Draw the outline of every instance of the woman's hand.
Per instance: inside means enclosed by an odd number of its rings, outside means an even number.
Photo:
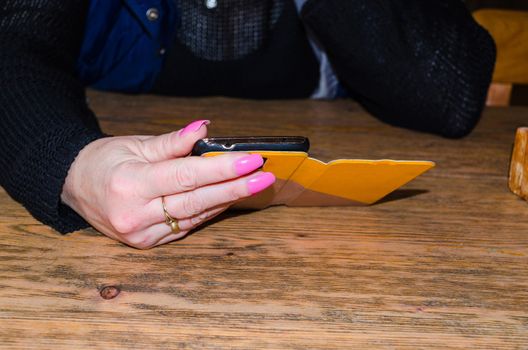
[[[192,123],[180,131],[158,136],[139,136],[109,137],[92,142],[81,151],[69,170],[61,197],[62,201],[77,212],[99,231],[110,237],[137,248],[145,249],[181,238],[192,229],[227,209],[232,203],[261,191],[270,186],[276,179],[271,173],[253,172],[263,165],[262,156],[242,153],[227,154],[208,158],[202,157],[187,157],[196,141],[206,136],[208,121],[201,120]],[[166,223],[162,202],[164,196],[168,214],[177,220],[180,232],[174,233]]]

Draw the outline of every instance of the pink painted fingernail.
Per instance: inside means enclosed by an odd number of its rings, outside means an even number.
[[[186,126],[185,128],[180,131],[180,136],[184,136],[192,132],[196,132],[200,130],[203,125],[209,125],[211,121],[207,120],[198,120],[196,121],[195,121]]]
[[[246,156],[239,159],[235,162],[235,170],[238,176],[249,174],[262,166],[264,162],[262,156],[258,154],[253,154]]]
[[[262,191],[267,188],[274,183],[276,179],[274,175],[272,173],[266,172],[261,174],[260,174],[252,178],[248,181],[248,186],[249,192],[253,195]]]

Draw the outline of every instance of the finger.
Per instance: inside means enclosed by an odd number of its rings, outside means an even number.
[[[183,238],[191,230],[197,227],[204,222],[216,216],[227,209],[229,206],[224,206],[215,208],[194,217],[181,220],[178,221],[179,232],[172,232],[170,226],[165,223],[161,223],[155,224],[145,229],[119,239],[126,244],[139,249],[146,249],[159,244],[159,242],[170,236],[172,240]]]
[[[182,237],[181,233],[173,234],[172,233],[164,237],[153,245],[154,246],[159,246],[182,238],[188,234],[190,230],[189,230]],[[208,218],[204,222],[212,219],[219,215],[227,209],[227,207],[224,209],[214,213]],[[199,226],[198,224],[195,228]]]
[[[206,222],[216,217],[228,209],[228,205],[224,207],[219,207],[207,212],[193,218],[184,220],[178,224],[185,228],[185,232],[182,236],[182,232],[176,233],[170,233],[159,240],[152,246],[158,246],[184,237],[191,231],[195,229]]]
[[[155,243],[152,247],[156,247],[181,239],[187,235],[187,233],[183,236],[180,234],[170,234],[167,236],[163,237],[159,242]]]
[[[241,177],[231,181],[225,181],[217,184],[201,187],[193,191],[184,192],[174,195],[164,196],[166,207],[170,215],[179,219],[192,217],[217,206],[227,204],[249,196],[261,191],[272,184],[275,180],[274,174],[260,172],[250,176]],[[163,222],[165,218],[160,195],[154,199],[145,201],[141,208],[136,208],[126,209],[126,201],[121,212],[120,217],[125,216],[118,221],[125,224],[118,225],[122,232],[137,232],[145,229],[156,223]],[[262,163],[262,158],[258,155],[251,155],[250,159],[259,158]],[[244,163],[241,167],[245,166],[247,171],[249,165]]]
[[[178,226],[182,232],[183,231],[188,232],[196,228],[206,222],[210,220],[226,210],[230,207],[230,203],[225,205],[218,206],[199,214],[192,217],[183,219],[178,221]]]
[[[142,181],[146,185],[142,188],[145,192],[144,195],[149,198],[156,198],[162,196],[170,195],[193,190],[200,187],[229,180],[251,173],[263,165],[263,158],[258,154],[249,155],[245,153],[234,152],[212,157],[189,157],[177,159],[151,164],[144,167],[145,171],[143,175]]]
[[[187,156],[191,152],[194,145],[198,140],[207,136],[207,127],[205,127],[211,123],[207,120],[198,120],[191,123],[181,130],[158,136],[143,139],[141,144],[142,146],[142,152],[149,162],[158,162],[175,158]]]
[[[177,218],[184,218],[193,217],[218,206],[225,206],[250,196],[263,190],[275,182],[275,177],[270,173],[258,172],[257,174],[222,183],[207,186],[196,189],[196,190],[165,197],[166,209],[171,216]]]

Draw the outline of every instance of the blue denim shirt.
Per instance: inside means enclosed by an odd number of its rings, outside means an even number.
[[[84,37],[77,63],[77,75],[85,85],[102,90],[135,93],[142,93],[150,91],[157,77],[161,70],[166,50],[174,39],[179,20],[178,10],[174,0],[90,0]],[[339,95],[339,85],[326,56],[312,39],[312,46],[320,64],[320,81],[319,85],[312,95],[313,98],[333,98]],[[295,0],[299,12],[306,0]]]

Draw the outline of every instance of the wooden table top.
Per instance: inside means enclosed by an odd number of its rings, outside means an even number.
[[[450,140],[387,126],[369,116],[351,101],[246,101],[221,98],[187,99],[90,93],[90,101],[105,131],[112,134],[156,134],[174,130],[197,118],[211,118],[210,135],[302,135],[310,137],[312,155],[326,161],[337,158],[381,158],[433,160],[438,166],[374,206],[341,208],[298,208],[276,207],[256,212],[226,215],[183,240],[143,252],[127,247],[89,230],[62,236],[34,220],[0,189],[0,349],[52,348],[56,349],[113,348],[136,349],[332,349],[341,348],[428,349],[464,348],[479,349],[528,349],[528,204],[509,192],[506,181],[515,127],[527,124],[528,108],[488,109],[474,134],[462,140]],[[121,291],[115,298],[103,299],[101,294],[111,296],[117,289]]]

